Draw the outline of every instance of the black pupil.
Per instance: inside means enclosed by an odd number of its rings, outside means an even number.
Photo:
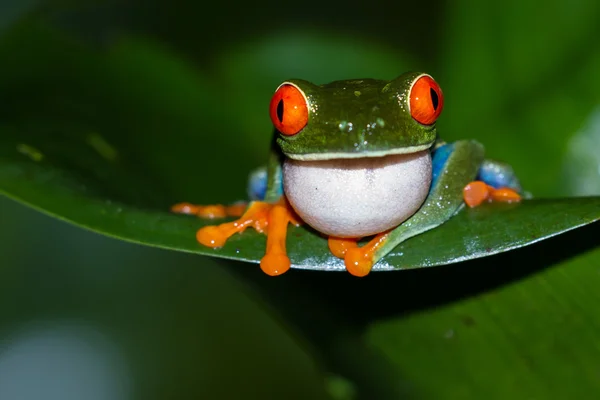
[[[434,110],[437,110],[438,106],[439,100],[437,93],[433,88],[430,88],[430,95],[431,97]]]
[[[277,118],[279,119],[280,123],[283,123],[284,106],[284,102],[281,98],[277,105]]]

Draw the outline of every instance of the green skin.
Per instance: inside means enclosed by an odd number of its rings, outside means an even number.
[[[421,73],[409,73],[391,81],[374,80],[370,79],[332,82],[321,87],[302,80],[293,80],[287,81],[302,89],[308,100],[310,121],[300,134],[289,136],[279,135],[277,142],[283,153],[288,157],[298,159],[314,158],[325,159],[352,157],[366,157],[399,153],[411,153],[429,148],[436,140],[435,125],[425,126],[415,121],[409,113],[408,96],[412,83]]]
[[[297,86],[305,93],[309,106],[309,120],[307,126],[299,133],[293,136],[285,136],[275,131],[272,153],[268,164],[267,190],[264,201],[275,202],[283,195],[281,190],[282,172],[282,157],[304,160],[385,156],[391,154],[407,154],[434,148],[443,143],[437,136],[435,124],[426,126],[419,123],[411,117],[409,109],[409,93],[413,83],[423,73],[406,73],[393,80],[387,81],[370,79],[338,81],[320,86],[301,80],[286,81]],[[475,179],[484,158],[484,147],[475,141],[458,141],[453,144],[454,148],[421,208],[407,220],[391,231],[387,241],[376,250],[373,265],[399,244],[411,237],[441,225],[455,214],[464,204],[462,194],[463,188]]]

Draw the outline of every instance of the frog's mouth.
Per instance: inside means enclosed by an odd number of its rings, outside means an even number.
[[[391,155],[407,154],[416,153],[427,149],[431,147],[433,143],[429,143],[422,145],[405,147],[382,150],[362,150],[351,152],[329,152],[317,153],[299,154],[287,153],[286,156],[294,160],[303,161],[334,160],[335,159],[352,159],[376,157],[383,157]]]

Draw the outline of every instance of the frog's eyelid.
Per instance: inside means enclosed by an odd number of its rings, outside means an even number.
[[[405,100],[406,102],[409,115],[411,115],[410,97],[414,86],[419,79],[426,76],[427,77],[431,78],[433,80],[432,76],[426,73],[422,73],[414,78],[406,93]]]
[[[282,87],[286,85],[289,85],[294,87],[300,92],[303,97],[310,115],[310,105],[308,99],[308,98],[303,90],[296,84],[292,82],[288,81],[285,81],[282,83],[276,88],[275,93]]]

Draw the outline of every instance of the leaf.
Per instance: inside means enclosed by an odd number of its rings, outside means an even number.
[[[84,176],[86,171],[68,171],[54,168],[43,161],[48,155],[44,155],[41,161],[0,160],[0,189],[7,195],[64,220],[107,235],[136,243],[218,257],[258,263],[264,253],[266,237],[251,230],[232,237],[223,248],[215,250],[201,246],[195,240],[195,231],[199,228],[216,222],[195,217],[175,215],[167,212],[138,209],[93,193],[103,193],[104,185],[78,176],[77,172]],[[404,269],[440,265],[486,256],[524,246],[600,219],[600,197],[549,200],[529,200],[519,204],[491,204],[472,209],[465,209],[442,226],[406,241],[378,263],[373,270]],[[344,270],[343,262],[330,254],[325,238],[305,227],[291,227],[288,236],[288,252],[294,268],[325,270]],[[13,153],[17,153],[19,148],[17,143],[13,148]],[[123,175],[130,173],[124,169]]]
[[[411,303],[412,307],[421,302],[431,305],[427,309],[401,316],[397,306],[394,316],[376,321],[366,329],[365,341],[389,360],[392,374],[399,374],[414,385],[414,390],[424,398],[499,399],[544,399],[584,398],[600,390],[600,382],[597,377],[600,349],[597,345],[600,297],[596,289],[600,281],[600,250],[597,246],[598,228],[584,228],[591,236],[586,251],[558,262],[547,254],[553,252],[565,257],[576,243],[572,238],[582,239],[580,234],[556,238],[541,244],[537,252],[529,248],[500,256],[498,262],[488,263],[484,269],[476,261],[453,268],[437,268],[425,274],[414,273],[408,283],[395,286],[394,294],[373,299],[373,303],[384,305],[386,300],[397,304]],[[379,291],[392,291],[380,281]]]
[[[34,42],[26,35],[0,48],[0,52],[35,46],[45,49],[39,53],[45,60],[43,69],[34,71],[37,80],[49,79],[48,87],[41,86],[34,96],[24,98],[19,91],[21,87],[10,80],[0,81],[4,96],[12,101],[3,109],[0,130],[0,192],[57,217],[100,233],[141,244],[243,261],[258,262],[264,253],[265,237],[252,231],[232,237],[222,249],[214,250],[200,246],[195,240],[195,230],[211,222],[167,213],[169,206],[180,201],[211,202],[227,202],[231,193],[242,194],[247,173],[252,164],[241,160],[247,153],[233,144],[225,147],[209,141],[213,137],[226,137],[226,117],[217,122],[220,110],[207,108],[202,115],[186,105],[191,102],[211,107],[212,86],[160,48],[141,42],[131,41],[122,43],[107,54],[79,51],[79,46],[40,28],[44,34],[42,39],[34,32]],[[377,264],[373,270],[405,269],[445,264],[489,255],[523,246],[600,219],[600,198],[527,201],[518,205],[491,205],[463,211],[443,226],[407,241]],[[343,270],[343,263],[329,253],[325,239],[308,228],[290,229],[287,249],[295,269]],[[235,169],[208,173],[230,154],[236,154]],[[27,53],[14,52],[11,60],[15,75],[28,73],[19,69],[19,54],[27,60]],[[196,129],[214,129],[213,135],[195,137],[192,132]],[[79,65],[78,74],[65,74],[73,64]],[[141,64],[161,67],[137,72]],[[184,97],[176,101],[174,87],[179,87]],[[55,98],[55,85],[60,85],[61,97]],[[127,79],[127,91],[122,88],[123,79]],[[196,87],[199,94],[193,94],[189,87]],[[105,120],[104,115],[111,115],[110,125]],[[167,78],[158,73],[171,71]],[[22,109],[29,110],[21,117]]]

